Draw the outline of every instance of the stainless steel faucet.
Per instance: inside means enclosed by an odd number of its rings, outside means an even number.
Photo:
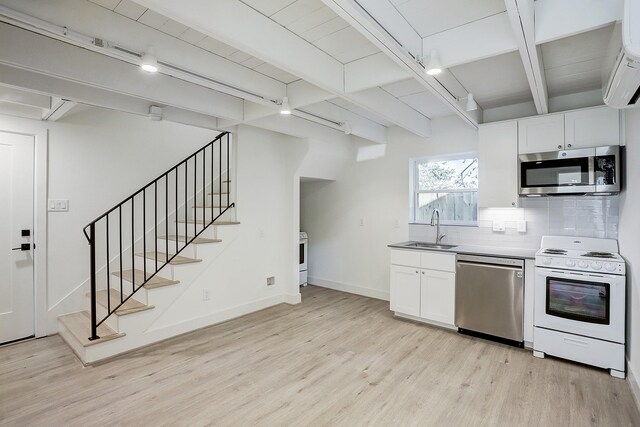
[[[439,245],[444,237],[446,236],[444,233],[440,235],[440,214],[438,209],[434,209],[432,213],[430,226],[436,226],[436,244]]]

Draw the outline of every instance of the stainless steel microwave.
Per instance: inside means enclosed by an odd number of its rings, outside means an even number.
[[[519,170],[519,195],[524,196],[539,196],[581,194],[594,194],[609,195],[619,193],[621,189],[621,173],[620,146],[606,146],[600,147],[559,151],[520,155],[518,164]]]

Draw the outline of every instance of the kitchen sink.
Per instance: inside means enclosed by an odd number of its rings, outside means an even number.
[[[405,245],[403,246],[408,247],[422,248],[429,249],[451,249],[456,247],[459,245],[438,244],[434,243],[420,242],[412,242]]]

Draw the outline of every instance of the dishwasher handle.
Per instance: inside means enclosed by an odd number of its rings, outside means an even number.
[[[503,258],[499,257],[459,254],[457,257],[457,262],[460,263],[472,264],[485,265],[487,264],[499,266],[504,266],[523,269],[524,267],[524,259],[507,258]]]

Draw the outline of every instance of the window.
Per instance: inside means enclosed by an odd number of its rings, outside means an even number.
[[[434,209],[438,209],[440,213],[440,223],[447,225],[478,225],[478,160],[476,155],[464,155],[455,157],[434,159],[430,158],[413,159],[411,163],[412,177],[412,215],[411,222],[420,223],[429,223]]]

